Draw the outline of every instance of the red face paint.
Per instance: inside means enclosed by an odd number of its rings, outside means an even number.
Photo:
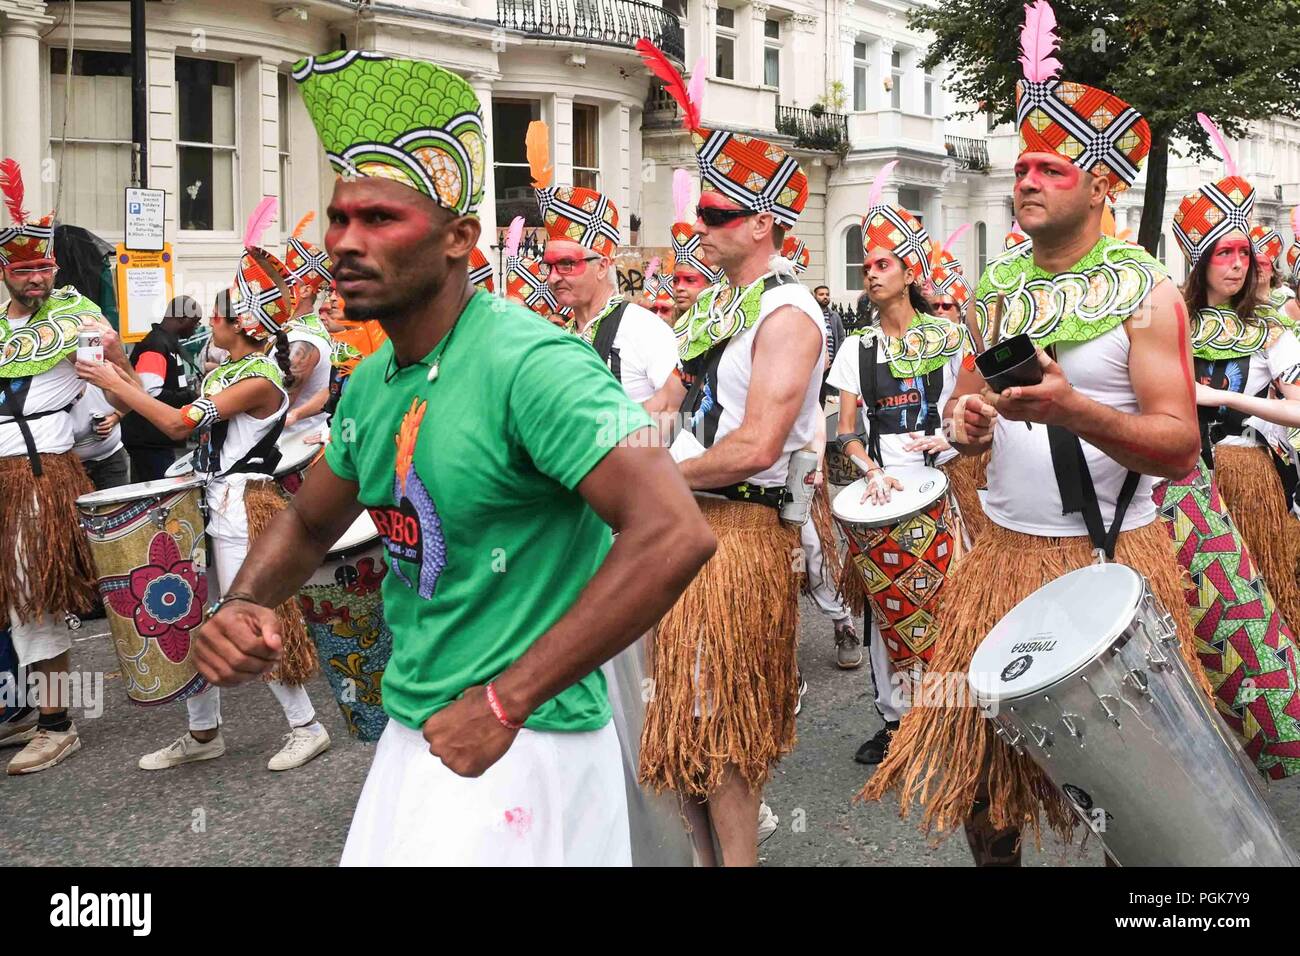
[[[1212,288],[1232,294],[1238,291],[1246,275],[1250,262],[1253,257],[1253,250],[1248,238],[1231,236],[1219,241],[1215,246],[1207,267],[1207,279]]]

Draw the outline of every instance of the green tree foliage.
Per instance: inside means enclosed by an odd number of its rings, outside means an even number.
[[[1154,140],[1146,166],[1145,202],[1138,241],[1154,254],[1163,225],[1170,140],[1176,138],[1192,143],[1193,156],[1213,155],[1208,139],[1194,118],[1197,111],[1209,114],[1229,139],[1244,135],[1247,121],[1278,115],[1300,116],[1300,2],[1293,0],[1059,0],[1053,4],[1061,46],[1062,78],[1102,88],[1121,96],[1148,119]],[[924,62],[928,68],[944,61],[951,65],[948,89],[959,100],[979,104],[978,112],[991,112],[999,122],[1014,122],[1015,83],[1021,76],[1019,44],[1024,4],[1018,0],[948,0],[916,11],[908,18],[912,27],[936,35]]]

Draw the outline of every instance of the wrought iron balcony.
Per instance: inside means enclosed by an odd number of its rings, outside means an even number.
[[[639,0],[497,0],[498,23],[505,28],[520,31],[530,37],[566,40],[614,45],[631,49],[639,38],[647,37],[668,56],[679,62],[684,62],[685,53],[684,32],[676,16],[659,6]]]
[[[787,107],[778,104],[776,108],[776,128],[778,132],[794,137],[796,148],[837,151],[848,147],[847,117],[843,114]]]
[[[945,140],[945,148],[947,153],[967,169],[978,171],[988,170],[990,165],[986,140],[946,135]]]

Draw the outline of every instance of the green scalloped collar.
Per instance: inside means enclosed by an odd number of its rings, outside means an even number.
[[[761,299],[769,273],[738,289],[725,278],[701,292],[694,305],[676,324],[674,331],[678,341],[679,357],[684,362],[703,354],[719,343],[726,341],[753,326],[761,315]]]
[[[580,337],[590,345],[593,346],[601,321],[616,309],[624,300],[624,295],[616,294],[609,299],[596,316],[583,331],[579,332],[576,320],[571,318],[565,325],[566,330]]]
[[[1287,327],[1280,313],[1268,305],[1259,305],[1253,315],[1243,321],[1233,308],[1207,307],[1200,310],[1193,316],[1191,324],[1191,346],[1196,359],[1219,360],[1248,357],[1272,346]]]
[[[1054,276],[1035,265],[1032,252],[995,259],[981,276],[976,294],[976,320],[985,342],[989,339],[988,309],[1000,291],[1005,297],[1002,340],[1026,332],[1040,348],[1060,342],[1079,343],[1090,341],[1121,325],[1168,274],[1164,267],[1143,249],[1104,235],[1095,246],[1071,268]]]
[[[884,333],[877,325],[855,332],[853,336],[862,337],[864,346],[874,339],[883,346],[891,374],[894,378],[902,379],[925,376],[944,365],[955,355],[972,351],[968,332],[965,328],[944,318],[917,313],[901,337],[893,338]]]
[[[225,362],[212,371],[204,380],[202,389],[204,397],[212,397],[242,380],[258,377],[267,378],[279,387],[283,388],[283,376],[278,364],[267,355],[260,352],[254,352],[238,360]]]
[[[11,326],[7,319],[8,305],[0,315],[0,379],[32,377],[48,371],[76,351],[78,332],[84,316],[103,318],[99,307],[70,286],[54,290],[34,316],[22,326]]]

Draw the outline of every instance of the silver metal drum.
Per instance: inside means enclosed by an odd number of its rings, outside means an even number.
[[[1264,800],[1258,772],[1206,700],[1180,654],[1171,616],[1161,610],[1140,574],[1123,565],[1107,564],[1078,569],[1040,588],[1003,617],[975,653],[968,676],[972,690],[1005,742],[1030,756],[1065,795],[1077,814],[1097,835],[1114,861],[1127,866],[1294,866],[1298,861]]]
[[[692,866],[694,858],[692,844],[681,814],[679,799],[671,790],[656,794],[638,783],[640,744],[646,709],[645,695],[650,684],[647,665],[653,648],[653,633],[644,636],[602,666],[607,684],[624,770],[633,866]]]

